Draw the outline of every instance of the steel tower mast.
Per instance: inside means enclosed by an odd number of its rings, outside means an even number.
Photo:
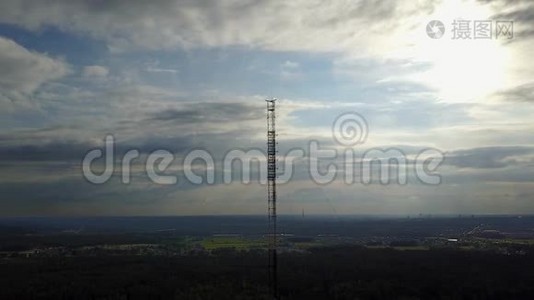
[[[269,291],[273,299],[278,299],[277,259],[277,250],[276,199],[276,187],[277,167],[276,156],[277,152],[276,147],[276,134],[275,121],[276,117],[275,110],[275,102],[277,99],[266,99],[267,107],[267,178],[268,206],[268,271]]]

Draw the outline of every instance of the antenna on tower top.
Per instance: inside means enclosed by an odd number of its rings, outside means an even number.
[[[277,263],[277,246],[276,205],[276,172],[277,168],[276,155],[276,135],[275,118],[276,120],[275,108],[276,98],[269,99],[266,99],[267,107],[267,171],[268,215],[268,269],[269,291],[273,299],[278,299]]]

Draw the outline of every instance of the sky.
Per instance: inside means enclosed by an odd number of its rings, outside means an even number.
[[[225,170],[224,157],[233,150],[265,150],[266,126],[265,98],[276,97],[280,172],[286,169],[281,160],[293,149],[304,149],[304,157],[295,157],[293,176],[278,185],[278,212],[282,214],[401,214],[534,214],[534,62],[531,55],[534,44],[534,4],[530,1],[473,1],[269,0],[192,0],[118,1],[49,0],[45,1],[5,0],[0,2],[0,216],[161,215],[263,214],[267,211],[266,185],[258,179],[259,164],[253,164],[250,183],[240,181],[239,163]],[[355,173],[352,184],[343,181],[345,163],[362,166],[369,150],[383,151],[377,158],[394,170],[409,166],[406,183],[361,180],[364,171]],[[115,139],[112,177],[103,184],[93,184],[84,176],[82,161],[91,149],[104,149],[107,134]],[[338,117],[346,113],[357,113],[369,129],[360,143],[348,146],[337,142],[332,129]],[[338,166],[333,181],[323,185],[310,178],[310,141],[340,155],[318,160],[323,173],[330,164]],[[204,150],[212,156],[215,165],[206,168],[198,158],[193,164],[193,173],[206,177],[206,171],[214,171],[214,182],[191,183],[184,174],[183,161],[194,150]],[[425,162],[419,154],[429,149],[444,156],[441,165],[427,170],[441,179],[437,185],[423,182],[412,171],[412,165]],[[177,177],[171,185],[152,181],[145,164],[153,151],[167,151],[175,157],[168,167],[156,169],[156,174]],[[130,183],[123,183],[121,165],[125,152],[135,149],[141,155],[132,161]],[[491,38],[475,38],[475,21],[489,21]],[[431,20],[440,20],[446,29],[440,38],[432,38],[427,32]],[[393,148],[408,159],[397,166],[385,152]],[[500,25],[513,22],[512,36],[498,33]],[[103,170],[103,156],[91,169],[96,173]],[[341,154],[350,149],[356,157],[348,161]],[[230,171],[237,179],[224,183],[223,176]],[[460,39],[462,21],[470,27]]]

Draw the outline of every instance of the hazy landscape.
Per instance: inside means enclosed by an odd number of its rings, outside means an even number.
[[[1,298],[6,299],[249,299],[269,299],[266,283],[267,246],[265,236],[266,221],[264,216],[208,216],[204,217],[109,217],[87,218],[5,218],[0,221],[3,239],[0,249]],[[284,299],[328,299],[439,298],[530,298],[534,293],[534,279],[530,276],[534,263],[534,217],[526,216],[385,216],[381,217],[357,216],[280,216],[279,275],[280,296]]]

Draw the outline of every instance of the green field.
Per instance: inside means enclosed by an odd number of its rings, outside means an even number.
[[[246,250],[251,249],[266,248],[267,245],[265,239],[254,239],[239,237],[208,237],[203,239],[200,244],[203,248],[207,250],[211,250],[225,248],[233,248],[237,250]]]

